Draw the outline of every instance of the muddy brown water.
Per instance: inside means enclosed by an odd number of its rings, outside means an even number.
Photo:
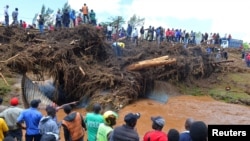
[[[124,123],[123,119],[126,114],[130,112],[137,112],[141,113],[141,116],[137,123],[136,128],[141,138],[147,131],[151,130],[151,125],[152,123],[150,119],[151,116],[157,116],[159,115],[165,118],[166,124],[163,130],[166,132],[170,129],[173,128],[177,129],[180,132],[184,130],[184,123],[187,117],[192,117],[196,120],[201,120],[209,124],[250,124],[250,107],[240,105],[224,103],[225,102],[216,101],[208,96],[189,96],[186,95],[182,96],[176,96],[170,97],[166,104],[160,103],[156,101],[145,99],[137,101],[127,106],[118,112],[119,115],[116,126],[122,125]],[[62,120],[65,114],[61,109],[57,114],[59,120]],[[85,109],[77,109],[75,110],[85,115],[86,113]],[[63,139],[63,132],[61,132],[61,136]]]

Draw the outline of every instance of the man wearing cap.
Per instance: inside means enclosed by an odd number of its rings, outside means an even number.
[[[9,129],[9,135],[13,137],[14,139],[15,137],[17,141],[21,141],[22,139],[22,128],[21,128],[16,124],[16,120],[23,110],[22,108],[17,107],[19,103],[18,99],[17,97],[13,97],[12,99],[11,97],[10,104],[11,106],[5,110],[1,113],[0,112],[0,117],[4,118],[6,122]]]
[[[85,122],[87,130],[88,138],[87,140],[90,141],[96,141],[96,136],[98,129],[100,123],[104,123],[104,121],[103,117],[100,113],[101,109],[101,105],[97,103],[93,105],[93,112],[87,113],[85,118]]]
[[[21,113],[18,117],[17,120],[17,124],[24,129],[26,129],[26,133],[25,138],[26,141],[40,141],[41,135],[39,131],[38,126],[40,121],[43,116],[41,112],[38,109],[39,104],[41,101],[42,100],[35,99],[30,102],[30,108],[26,109],[23,111]],[[25,122],[26,127],[23,126],[22,123]]]
[[[128,113],[124,118],[125,124],[121,126],[119,126],[115,128],[114,129],[111,134],[111,138],[110,141],[139,141],[139,136],[136,130],[134,129],[136,125],[137,121],[137,119],[141,118],[139,113]]]
[[[162,130],[165,124],[165,120],[160,116],[156,116],[158,117],[151,117],[152,123],[152,129],[155,129],[152,131],[150,131],[145,134],[143,138],[143,141],[168,141],[167,134],[164,132]]]

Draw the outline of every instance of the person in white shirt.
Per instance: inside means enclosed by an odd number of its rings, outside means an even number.
[[[112,35],[112,31],[113,29],[111,24],[110,23],[107,27],[107,40],[110,41],[112,40],[111,35]]]
[[[133,35],[133,40],[136,44],[137,47],[138,45],[138,32],[137,28],[135,28],[132,35]]]
[[[9,26],[9,15],[8,10],[9,6],[7,4],[6,7],[4,9],[5,23],[6,26]]]

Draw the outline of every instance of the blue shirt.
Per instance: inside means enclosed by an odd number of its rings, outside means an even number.
[[[35,135],[40,134],[39,131],[38,127],[39,123],[39,122],[43,116],[42,117],[42,113],[35,108],[30,107],[32,108],[27,109],[22,112],[21,113],[17,119],[17,122],[20,123],[23,121],[25,122],[26,126],[26,134],[29,135]]]
[[[185,132],[180,133],[179,141],[192,141],[189,131],[185,131]]]

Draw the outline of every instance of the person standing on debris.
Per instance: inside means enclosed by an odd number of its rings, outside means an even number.
[[[40,33],[43,34],[44,32],[44,22],[45,22],[43,17],[41,13],[39,16],[38,23]]]
[[[81,13],[79,13],[76,20],[76,24],[77,26],[81,24],[82,24],[82,18]]]
[[[219,48],[218,51],[216,54],[216,60],[217,62],[221,61],[221,52]]]
[[[9,129],[8,134],[14,138],[16,138],[17,141],[22,141],[22,128],[21,128],[16,124],[16,120],[21,113],[24,109],[17,107],[19,103],[18,100],[18,98],[14,97],[12,99],[11,97],[10,104],[11,106],[5,110],[1,113],[0,112],[0,117],[4,118],[7,124]]]
[[[9,26],[9,15],[8,11],[9,5],[6,5],[6,7],[4,9],[5,23],[6,26]]]
[[[91,11],[89,15],[90,16],[90,20],[92,25],[96,26],[96,15],[94,11],[93,10],[92,8]]]
[[[144,27],[143,25],[140,29],[140,38],[142,42],[144,39],[144,35],[145,29],[144,31]]]
[[[30,104],[31,107],[21,112],[17,119],[17,123],[21,128],[26,130],[25,140],[28,141],[40,141],[41,135],[39,131],[38,126],[40,121],[43,116],[41,112],[38,109],[39,103],[40,105],[41,100],[35,99],[31,101]],[[23,126],[22,123],[25,122],[26,127]]]
[[[62,26],[62,15],[60,11],[60,8],[57,12],[56,17],[56,26],[55,24],[56,28],[56,29],[60,29]]]
[[[111,133],[111,137],[110,141],[140,141],[139,136],[136,130],[135,129],[135,128],[137,121],[140,117],[140,113],[128,113],[124,118],[124,120],[126,124],[125,124],[121,126],[119,126],[115,128],[114,129]]]
[[[97,103],[93,105],[93,112],[87,113],[85,118],[85,122],[87,130],[88,139],[86,140],[91,141],[96,141],[96,137],[99,125],[99,124],[104,123],[104,119],[102,115],[100,113],[101,109],[101,105]]]
[[[107,111],[103,114],[104,122],[105,123],[101,123],[98,128],[97,135],[97,141],[108,141],[110,140],[110,136],[113,129],[113,127],[116,123],[116,121],[118,117],[118,115],[113,111]]]
[[[89,21],[89,14],[88,7],[85,2],[82,8],[83,18],[83,22],[86,23],[90,22]],[[87,17],[87,22],[86,21],[85,17],[86,19]]]
[[[132,28],[133,27],[129,24],[128,23],[127,32],[127,40],[131,40]]]
[[[75,23],[76,19],[75,10],[71,10],[70,15],[70,27],[72,28],[76,26],[76,21]]]
[[[65,10],[62,17],[62,22],[64,26],[64,27],[69,28],[70,20],[70,15],[67,8],[66,10],[65,8]]]
[[[112,35],[111,37],[113,28],[111,24],[110,23],[107,27],[107,40],[110,41],[112,40]]]
[[[152,129],[155,129],[152,131],[150,131],[145,134],[143,138],[143,141],[159,141],[157,140],[164,141],[168,141],[168,138],[166,133],[162,131],[163,128],[165,124],[165,120],[160,116],[156,116],[158,117],[151,117],[152,123]]]
[[[18,25],[18,8],[14,8],[16,9],[12,12],[12,16],[13,20],[12,25]]]
[[[114,42],[112,45],[114,51],[117,57],[118,55],[118,57],[122,56],[122,48],[125,48],[125,43],[121,42]]]
[[[64,105],[64,112],[67,114],[62,121],[62,125],[64,133],[65,141],[82,141],[84,140],[84,136],[86,128],[86,126],[84,122],[84,120],[82,116],[79,112],[72,112],[72,107],[70,105],[66,105],[65,107]]]
[[[138,31],[136,27],[133,32],[133,42],[137,44],[135,45],[138,46]]]
[[[250,53],[248,53],[246,57],[246,61],[247,67],[250,67]]]

